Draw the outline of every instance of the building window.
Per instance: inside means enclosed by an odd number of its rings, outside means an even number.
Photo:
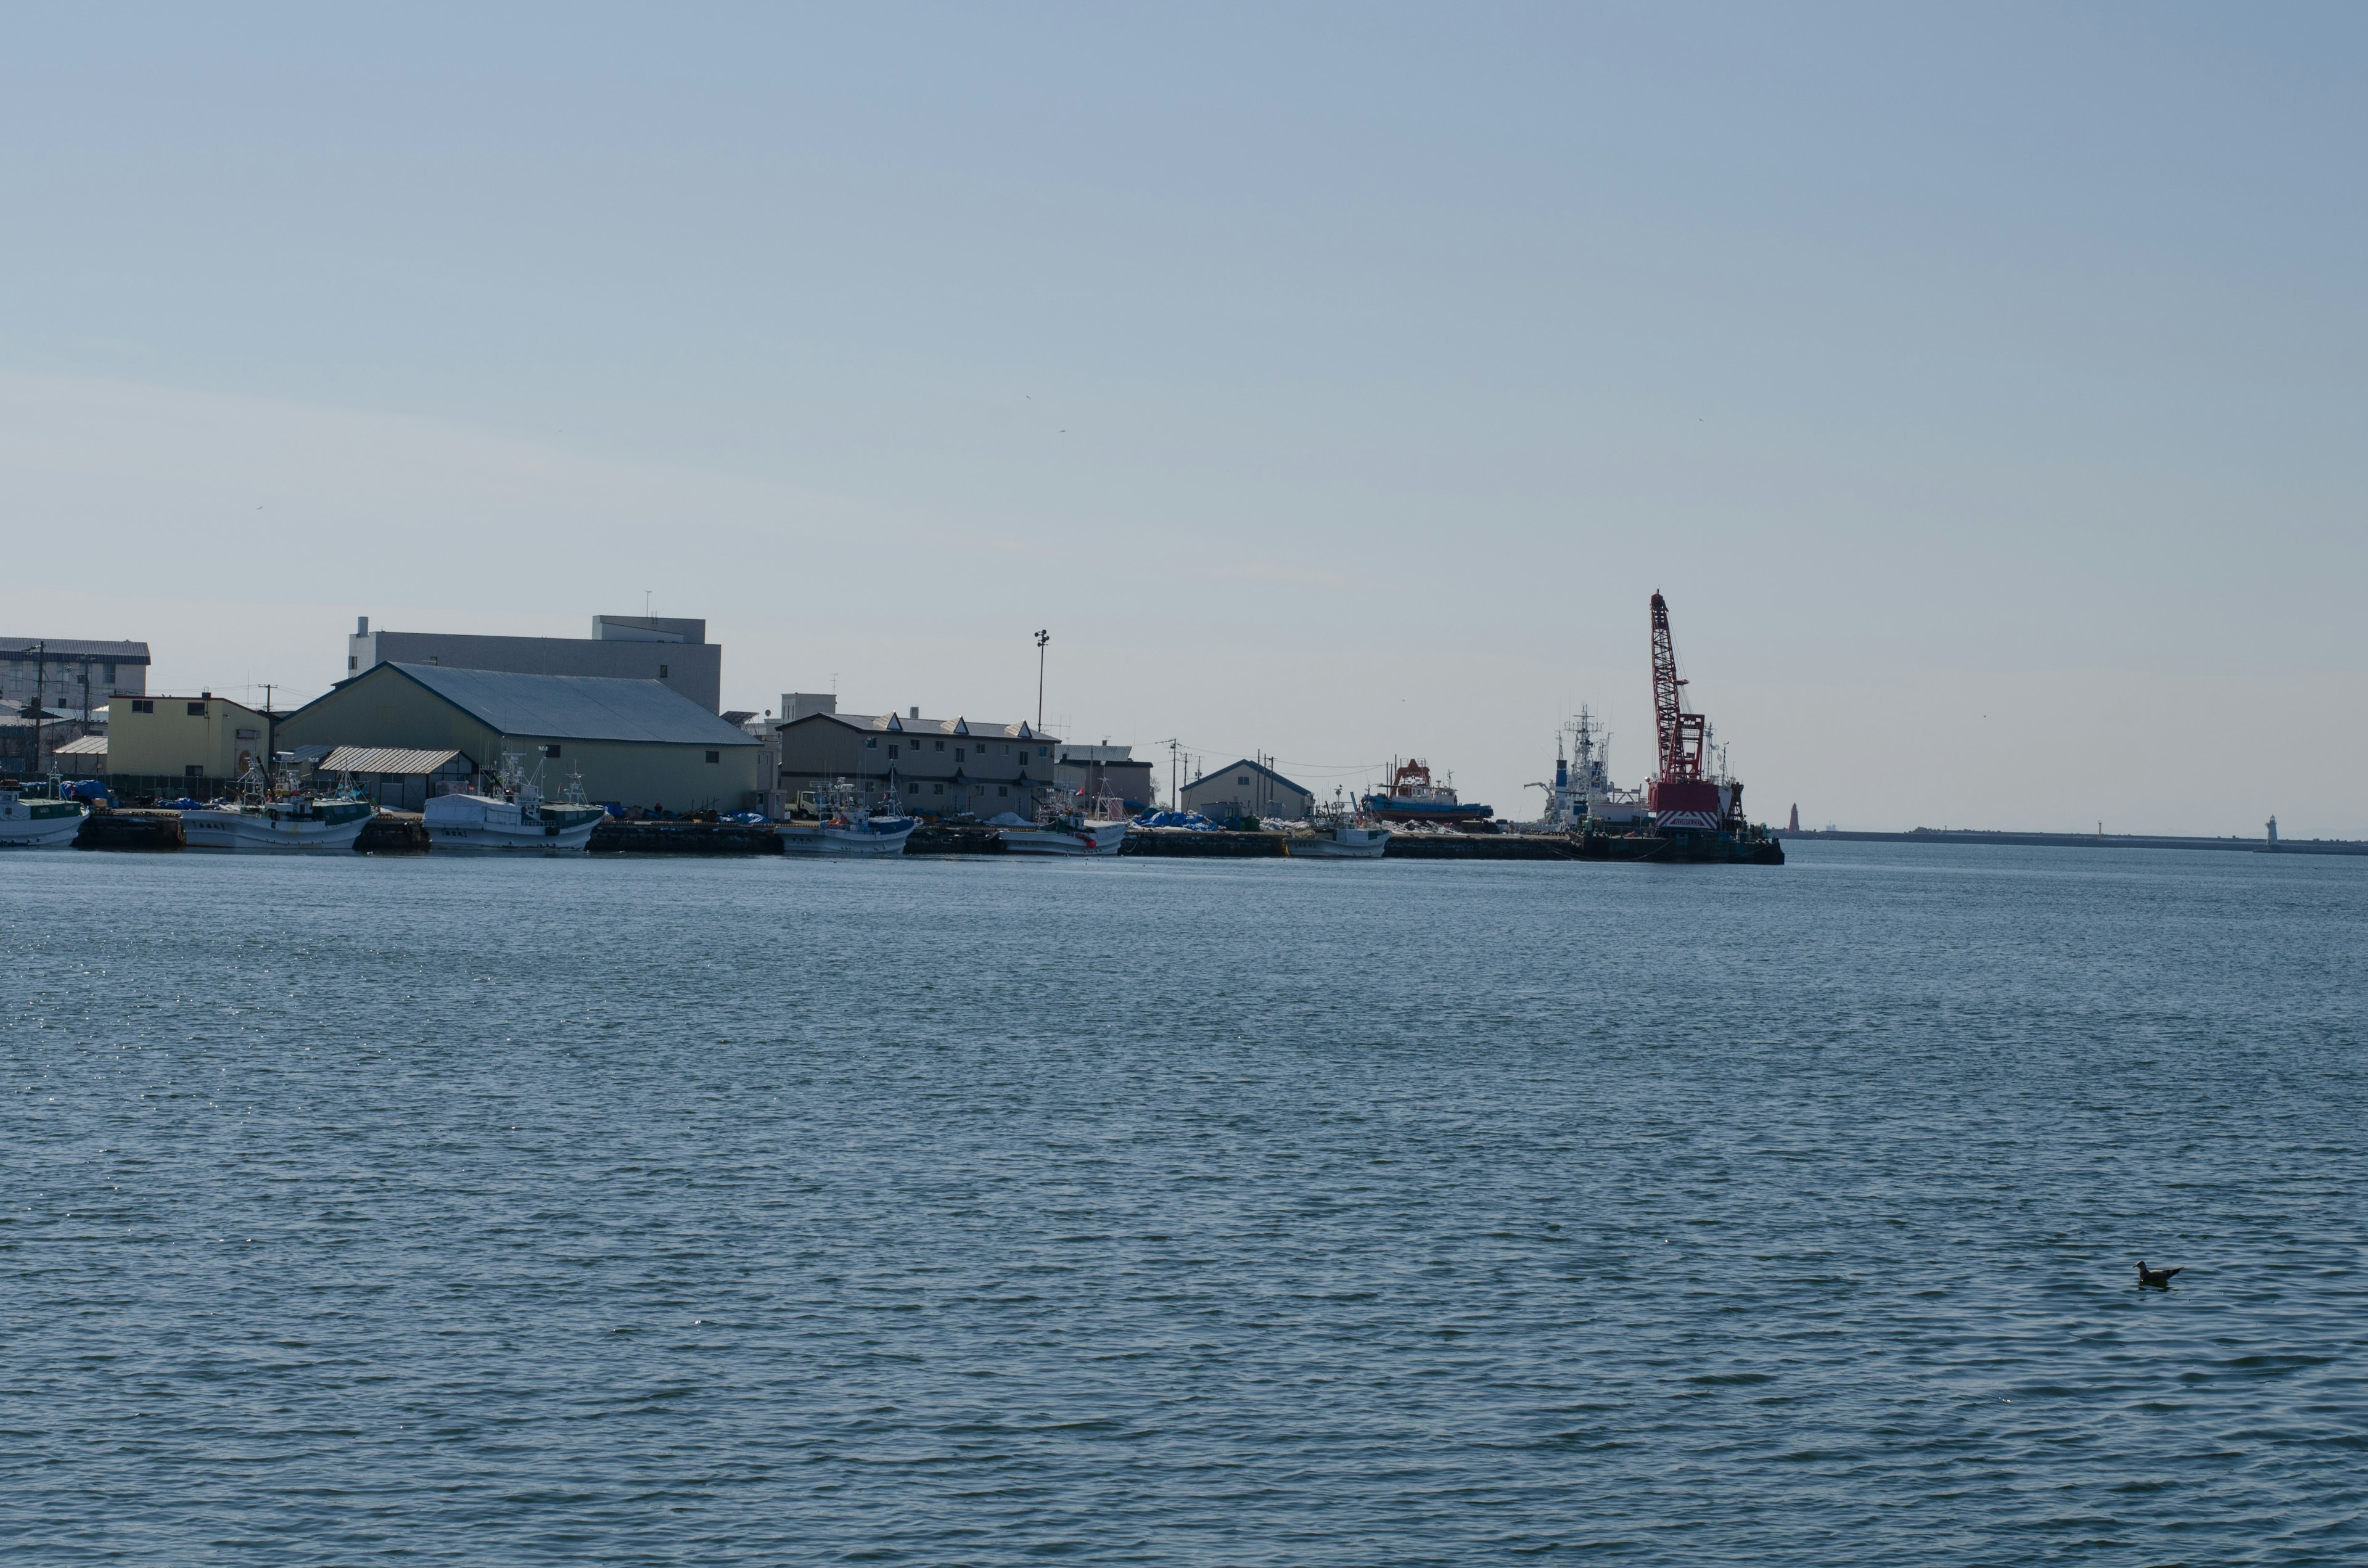
[[[942,752],[945,748],[945,743],[941,740],[934,742],[934,749],[938,751]]]
[[[204,717],[207,711],[207,706],[203,701],[187,703],[187,712],[188,716]]]
[[[720,750],[708,750],[705,754],[705,761],[710,764],[720,764]]]
[[[1250,782],[1248,776],[1242,776],[1237,778],[1237,785],[1244,786],[1247,786]]]
[[[552,744],[541,748],[545,756],[556,758],[562,756],[562,746],[558,744]]]
[[[1049,748],[1040,744],[1037,748],[1037,756],[1043,757],[1049,756]]]
[[[892,760],[899,756],[899,747],[893,744],[888,748],[888,756]]]
[[[154,710],[153,700],[135,699],[131,704],[131,710],[136,713],[144,713],[153,714]]]
[[[1007,787],[998,786],[996,790],[996,793],[998,797],[1004,797],[1008,796],[1008,791]]]
[[[197,764],[185,765],[185,777],[193,779],[203,778],[202,765]]]
[[[876,749],[878,745],[878,741],[876,737],[868,737],[865,742],[865,749]],[[890,755],[894,755],[893,747]]]
[[[348,662],[349,672],[357,671],[359,667],[358,655],[349,655]]]
[[[669,665],[661,663],[658,671],[659,678],[665,679],[669,677]]]
[[[945,786],[941,783],[932,784],[932,795],[942,795],[945,791]]]
[[[907,794],[916,796],[919,794],[920,786],[916,781],[907,784]]]
[[[118,677],[117,665],[111,662],[104,665],[104,680],[111,688]]]

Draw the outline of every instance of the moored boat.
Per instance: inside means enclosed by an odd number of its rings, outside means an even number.
[[[495,786],[486,793],[457,792],[431,798],[425,804],[423,818],[432,849],[444,851],[552,854],[583,852],[605,812],[583,799],[580,784],[572,780],[561,801],[543,801],[536,778],[526,778],[520,757],[505,755]]]
[[[377,813],[373,803],[350,792],[324,796],[298,785],[292,771],[282,771],[274,782],[257,767],[242,778],[239,801],[182,810],[183,832],[188,848],[254,853],[315,853],[350,851],[365,825]]]
[[[1292,858],[1378,858],[1384,856],[1393,830],[1337,800],[1332,805],[1320,809],[1311,820],[1312,832],[1295,833],[1285,840],[1285,853]]]
[[[802,796],[790,820],[774,826],[784,854],[860,858],[902,855],[918,822],[914,817],[872,812],[858,799],[852,787],[841,782],[825,801],[810,795]]]
[[[0,783],[0,847],[51,847],[72,845],[81,829],[89,810],[84,801],[67,797],[55,778],[45,784],[26,785],[12,780]]]
[[[1046,809],[1033,825],[1003,828],[1000,836],[1008,853],[1099,857],[1116,855],[1122,846],[1131,824],[1118,801],[1073,800]]]
[[[1486,822],[1494,813],[1490,805],[1461,802],[1452,785],[1436,782],[1428,766],[1418,759],[1408,759],[1395,766],[1387,792],[1365,796],[1360,803],[1364,812],[1385,823],[1438,824],[1452,827]]]

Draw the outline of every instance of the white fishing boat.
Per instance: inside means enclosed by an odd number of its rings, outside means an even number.
[[[188,848],[252,853],[321,853],[348,851],[377,810],[371,802],[348,790],[324,797],[298,785],[292,769],[282,769],[275,781],[268,778],[258,766],[242,778],[239,801],[182,811],[182,827]]]
[[[46,847],[71,846],[87,816],[86,803],[65,796],[58,779],[53,778],[46,784],[23,785],[14,780],[0,781],[0,847]]]
[[[584,801],[580,778],[573,776],[560,801],[544,801],[539,790],[540,763],[534,778],[526,777],[520,757],[505,754],[494,786],[486,793],[455,792],[427,800],[422,815],[433,849],[438,851],[492,852],[549,855],[583,852],[605,811]]]
[[[918,822],[914,817],[874,812],[861,802],[851,786],[841,780],[826,800],[810,793],[802,794],[789,820],[776,824],[776,835],[785,854],[855,858],[901,855]]]
[[[1285,840],[1285,851],[1290,858],[1381,858],[1384,854],[1393,831],[1365,813],[1350,809],[1345,801],[1337,800],[1330,808],[1319,810],[1311,821],[1312,832],[1295,833]]]
[[[1099,857],[1116,855],[1122,846],[1130,825],[1119,802],[1107,799],[1089,801],[1073,798],[1046,805],[1034,824],[1003,828],[1000,836],[1008,853]]]

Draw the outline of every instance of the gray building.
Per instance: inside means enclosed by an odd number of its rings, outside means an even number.
[[[1181,790],[1182,807],[1218,822],[1271,817],[1304,819],[1311,814],[1314,803],[1313,793],[1258,761],[1244,759],[1186,784]]]
[[[837,714],[835,697],[787,693],[782,712],[797,715],[774,723],[770,738],[774,789],[768,807],[779,814],[803,791],[825,792],[840,779],[850,783],[867,801],[934,819],[967,814],[983,820],[1009,812],[1029,819],[1046,792],[1057,788],[1054,738],[1035,732],[1029,724],[921,718],[916,707],[905,715]]]
[[[588,798],[630,808],[737,812],[753,806],[760,785],[761,741],[657,681],[531,674],[381,663],[278,722],[277,744],[285,749],[345,746],[421,753],[458,753],[421,774],[432,784],[438,774],[494,772],[507,755],[543,765],[542,786],[550,791],[578,773]]]
[[[117,692],[144,695],[151,653],[146,642],[0,637],[0,700],[26,706],[37,699],[50,711],[80,721]]]
[[[99,732],[109,698],[118,692],[144,695],[150,655],[146,642],[0,637],[0,772],[38,772],[49,766],[53,747]]]
[[[657,681],[714,713],[720,711],[721,647],[706,642],[704,619],[595,615],[589,639],[371,631],[367,616],[359,619],[356,632],[349,639],[346,679],[352,679],[382,663],[526,674]]]

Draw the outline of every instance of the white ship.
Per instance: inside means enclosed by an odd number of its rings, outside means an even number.
[[[583,852],[605,812],[583,800],[580,783],[573,778],[562,801],[545,802],[539,792],[540,765],[535,778],[526,778],[520,757],[505,754],[495,790],[487,794],[459,792],[430,798],[425,804],[423,818],[433,849],[442,851],[551,854]]]
[[[305,853],[349,851],[377,809],[368,801],[348,793],[323,797],[298,787],[293,773],[283,771],[276,783],[268,783],[258,767],[242,778],[239,801],[182,811],[182,826],[188,848],[256,853]]]
[[[46,785],[23,786],[14,781],[0,783],[0,847],[48,847],[72,845],[88,813],[85,802],[65,797],[58,780],[54,778]]]
[[[1120,803],[1105,798],[1089,803],[1079,800],[1044,811],[1033,825],[1006,827],[1000,834],[1007,851],[1019,854],[1110,857],[1120,852],[1130,826]]]
[[[812,795],[802,795],[790,820],[777,824],[775,830],[784,854],[857,858],[901,855],[917,824],[914,817],[873,812],[860,801],[852,787],[842,780],[825,801]]]
[[[1600,824],[1644,824],[1649,816],[1649,806],[1642,790],[1622,790],[1610,782],[1608,733],[1599,730],[1585,705],[1557,738],[1557,756],[1554,783],[1530,785],[1549,791],[1549,803],[1542,825],[1549,831],[1572,832],[1590,818]]]

